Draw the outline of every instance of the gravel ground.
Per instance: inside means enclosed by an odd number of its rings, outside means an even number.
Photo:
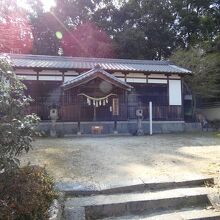
[[[217,174],[220,166],[220,138],[211,133],[199,133],[195,134],[172,134],[137,137],[130,136],[112,137],[83,137],[61,138],[57,139],[45,138],[37,139],[34,143],[34,149],[22,157],[22,164],[26,164],[29,160],[33,164],[45,165],[49,172],[54,177],[56,181],[71,182],[76,182],[90,184],[103,184],[116,183],[124,181],[131,181],[139,179],[144,180],[151,180],[157,178],[176,179],[188,176],[194,176],[198,174],[207,175],[212,175]]]

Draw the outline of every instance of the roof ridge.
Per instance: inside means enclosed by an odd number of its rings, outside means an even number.
[[[65,87],[75,82],[85,79],[85,78],[97,73],[101,73],[106,76],[123,85],[130,89],[133,88],[132,86],[123,81],[119,79],[113,75],[109,73],[102,68],[98,66],[97,66],[92,69],[81,74],[73,79],[66,82],[64,82],[62,86]]]
[[[14,54],[6,53],[6,55],[12,58],[18,58],[41,60],[56,60],[57,62],[64,61],[74,61],[95,62],[105,62],[123,63],[142,64],[161,65],[165,65],[170,64],[170,61],[164,60],[146,60],[136,59],[138,60],[132,59],[125,59],[107,58],[102,58],[84,57],[80,57],[62,56],[58,56],[42,55],[24,54]]]
[[[5,56],[11,57],[13,67],[18,68],[33,68],[56,69],[66,69],[70,70],[79,69],[91,69],[98,65],[100,65],[104,70],[109,71],[125,71],[138,72],[163,73],[167,73],[180,74],[184,73],[188,74],[192,73],[190,71],[184,68],[179,67],[169,61],[147,60],[118,59],[106,58],[99,58],[77,57],[67,57],[53,56],[41,55],[19,54],[6,54],[0,53],[0,57]]]

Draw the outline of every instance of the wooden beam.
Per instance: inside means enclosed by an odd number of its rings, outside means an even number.
[[[146,77],[146,83],[148,83],[148,81],[150,73],[144,73],[144,74]]]

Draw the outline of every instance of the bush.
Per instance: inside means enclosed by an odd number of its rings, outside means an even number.
[[[23,153],[27,152],[31,149],[32,145],[33,138],[39,134],[36,130],[39,122],[39,118],[34,114],[27,115],[27,110],[32,100],[31,97],[25,95],[26,86],[20,81],[14,72],[10,62],[7,58],[0,58],[0,173],[6,171],[10,170],[14,168],[18,168],[19,164],[19,156]]]
[[[0,220],[10,220],[14,219],[19,220],[41,220],[48,219],[48,210],[54,199],[56,199],[58,195],[54,188],[53,179],[49,176],[44,168],[37,166],[28,166],[16,169],[11,172],[5,172],[0,175]]]
[[[212,128],[216,131],[218,131],[220,128],[220,120],[216,119],[217,120],[210,121],[210,124]]]

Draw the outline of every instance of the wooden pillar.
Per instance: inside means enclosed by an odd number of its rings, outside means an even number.
[[[115,97],[117,98],[113,98],[112,101],[112,114],[114,122],[114,134],[117,134],[118,133],[117,128],[117,123],[119,112],[119,97]]]
[[[39,72],[41,71],[38,70],[34,70],[36,71],[37,81],[39,80]]]
[[[95,105],[93,106],[94,112],[93,117],[93,121],[96,121],[97,119],[97,109]]]
[[[127,84],[127,77],[128,73],[124,73],[125,81]]]
[[[64,82],[64,72],[62,72],[62,82]]]
[[[118,134],[117,127],[117,117],[119,116],[114,116],[114,134]]]
[[[180,75],[179,75],[181,79],[181,94],[182,98],[181,96],[182,103],[181,108],[181,116],[183,120],[185,120],[184,115],[184,80],[182,76]]]
[[[128,93],[127,89],[124,93],[125,97],[123,98],[125,98],[125,102],[126,114],[126,120],[130,119],[128,117],[128,111],[129,113],[128,106]],[[123,74],[125,75],[125,81],[127,84],[127,75],[130,73],[127,72]]]
[[[60,70],[60,71],[62,74],[62,82],[64,82],[65,72],[67,72],[67,70]]]
[[[165,75],[167,76],[167,100],[169,106],[169,78],[170,74]]]
[[[150,73],[144,73],[144,74],[146,77],[146,82],[148,85],[148,81]]]
[[[129,116],[128,102],[128,92],[126,89],[125,94],[125,99],[126,113],[126,120],[129,120],[128,114]]]
[[[60,101],[61,99],[60,104],[60,118],[62,122],[64,117],[63,115],[64,115],[63,111],[64,101],[64,90],[65,89],[61,88],[61,96]]]
[[[42,70],[43,72],[43,69],[37,68],[32,69],[36,72],[36,77],[38,81],[39,79],[39,74]]]

